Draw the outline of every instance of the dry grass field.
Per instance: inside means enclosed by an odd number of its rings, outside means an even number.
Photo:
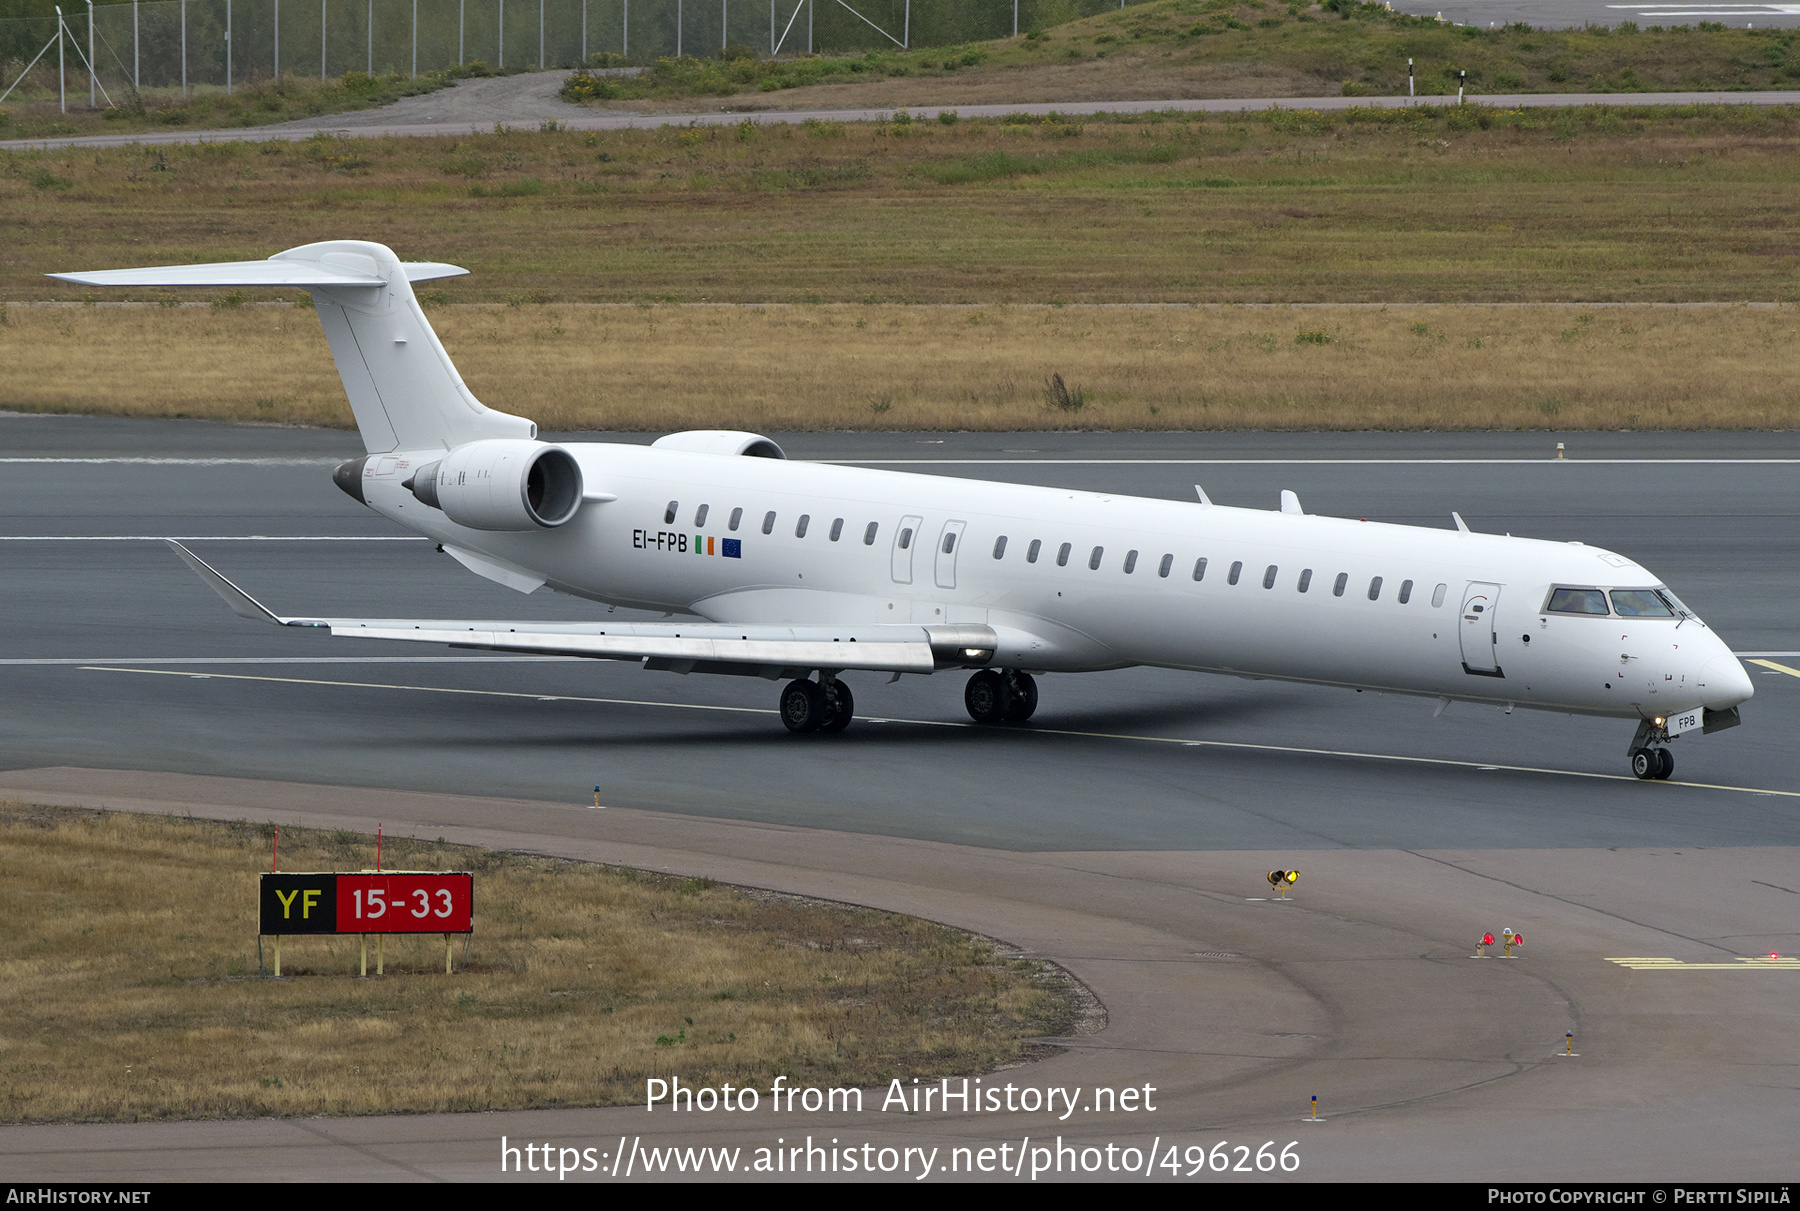
[[[1196,302],[1772,301],[1800,299],[1799,108],[1513,111],[1433,108],[1394,112],[1280,113],[1174,120],[911,123],[482,134],[453,139],[344,139],[0,153],[0,300],[81,299],[83,292],[42,277],[50,271],[257,257],[313,239],[374,238],[413,258],[454,261],[474,275],[432,287],[448,301],[965,303]]]
[[[1800,343],[1800,307],[1723,307],[1508,305],[1353,307],[1144,306],[633,305],[437,306],[429,314],[473,390],[491,405],[528,416],[550,430],[803,429],[1636,428],[1790,428],[1800,424],[1800,392],[1790,368]],[[349,410],[317,320],[304,307],[7,307],[0,328],[0,408],[349,426]],[[1045,387],[1059,373],[1080,407],[1057,407]]]
[[[782,1072],[805,1084],[856,1085],[916,1073],[986,1072],[1020,1057],[1029,1038],[1069,1028],[1077,1002],[1065,975],[997,955],[991,943],[917,919],[618,869],[387,838],[384,866],[475,871],[476,928],[466,971],[446,977],[441,939],[388,939],[386,977],[357,979],[357,939],[287,939],[281,981],[257,977],[256,876],[269,859],[267,827],[11,805],[0,811],[0,1122],[419,1112],[630,1103],[642,1097],[646,1077],[676,1073],[697,1085],[762,1084]],[[359,870],[372,864],[373,837],[283,829],[283,870]]]

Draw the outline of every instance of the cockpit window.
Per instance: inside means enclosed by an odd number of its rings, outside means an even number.
[[[1676,614],[1684,618],[1693,618],[1698,616],[1682,602],[1667,588],[1657,589],[1657,595],[1674,610]]]
[[[1614,609],[1622,617],[1672,617],[1676,614],[1670,607],[1653,589],[1616,589],[1610,592]]]
[[[1605,593],[1597,588],[1557,588],[1552,590],[1546,609],[1549,612],[1605,616],[1610,614]]]

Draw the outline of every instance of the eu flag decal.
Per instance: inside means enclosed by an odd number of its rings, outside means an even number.
[[[722,556],[728,558],[741,558],[741,540],[728,538],[722,540]]]

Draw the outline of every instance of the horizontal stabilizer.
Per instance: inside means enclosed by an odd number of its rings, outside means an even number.
[[[329,257],[322,261],[273,258],[268,260],[168,266],[51,274],[47,276],[78,285],[125,287],[269,287],[311,288],[381,286],[387,282],[377,275],[375,263],[367,258],[356,258],[362,264],[332,264]],[[443,263],[404,262],[400,263],[409,283],[466,275],[467,269]]]

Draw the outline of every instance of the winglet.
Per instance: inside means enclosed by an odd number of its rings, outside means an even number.
[[[249,619],[287,626],[290,621],[273,613],[177,541],[167,538],[166,544],[224,600],[234,613]]]
[[[1452,516],[1457,530],[1464,533],[1471,533],[1470,528],[1458,512],[1453,511]]]

